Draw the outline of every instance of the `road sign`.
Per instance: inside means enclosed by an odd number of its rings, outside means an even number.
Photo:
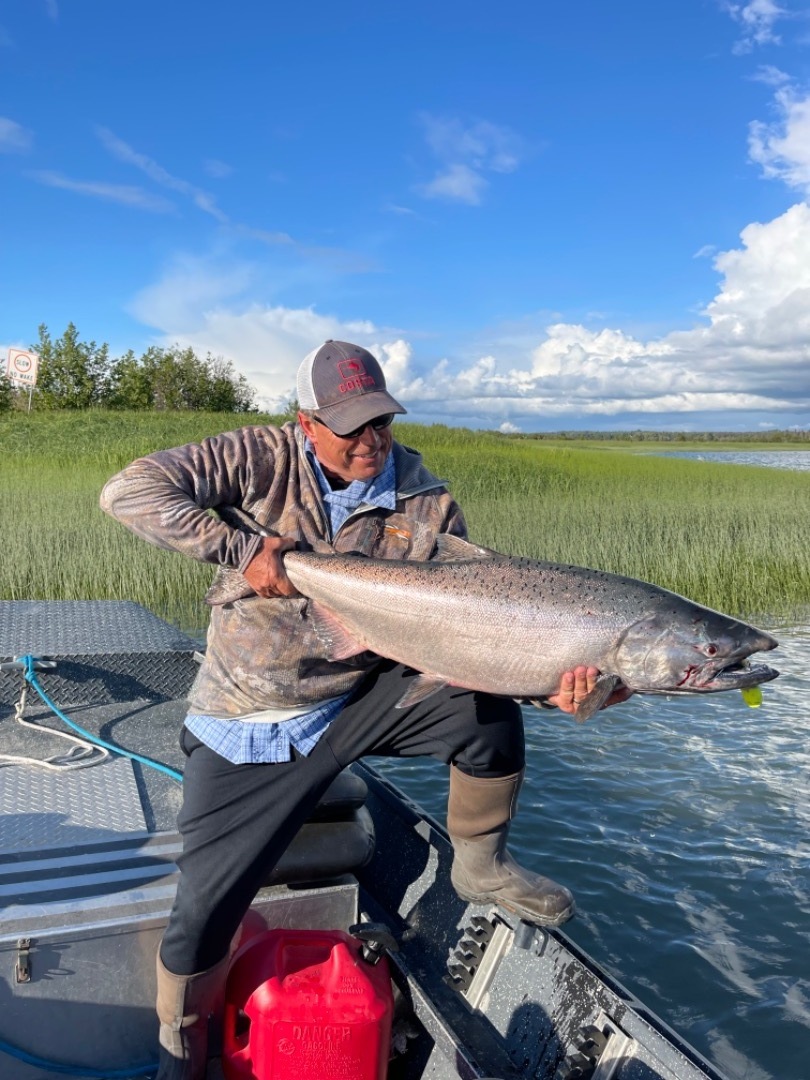
[[[19,386],[32,387],[36,385],[40,358],[38,354],[24,350],[9,348],[7,360],[6,375],[11,382]]]

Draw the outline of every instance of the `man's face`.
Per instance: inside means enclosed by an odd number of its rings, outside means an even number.
[[[299,422],[312,444],[319,462],[326,475],[349,483],[355,480],[369,481],[381,472],[391,448],[393,437],[391,424],[378,432],[368,423],[359,435],[353,438],[340,437],[321,423],[299,414]]]

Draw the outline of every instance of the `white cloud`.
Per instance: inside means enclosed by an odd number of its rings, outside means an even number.
[[[782,86],[791,81],[791,77],[773,65],[761,65],[755,74],[751,77],[753,81],[760,82],[774,87]]]
[[[775,101],[778,117],[772,125],[757,121],[749,124],[749,155],[752,161],[762,166],[765,177],[781,179],[791,187],[810,195],[810,96],[801,96],[793,88],[785,87],[776,92]]]
[[[134,166],[144,173],[152,180],[159,185],[189,198],[199,209],[213,217],[222,224],[227,224],[229,219],[217,206],[213,196],[185,180],[175,177],[152,159],[134,149],[108,129],[99,127],[97,133],[104,146],[112,155],[123,162]]]
[[[45,7],[48,17],[53,21],[58,21],[59,13],[57,0],[45,0]]]
[[[440,117],[422,113],[420,117],[428,147],[441,164],[433,179],[417,188],[424,197],[444,199],[478,205],[488,184],[485,173],[509,173],[518,168],[523,149],[520,137],[508,128],[482,120],[466,123],[455,117]]]
[[[172,204],[164,198],[156,196],[137,187],[92,181],[82,181],[74,180],[54,171],[37,171],[30,174],[33,179],[42,184],[49,186],[151,212],[165,213],[173,209]]]
[[[260,393],[262,408],[281,409],[292,391],[297,363],[315,345],[329,337],[359,342],[380,357],[390,388],[416,420],[456,423],[502,429],[577,426],[637,426],[643,416],[658,425],[752,427],[769,422],[781,427],[796,423],[810,408],[810,206],[801,202],[770,222],[750,224],[742,232],[740,246],[714,257],[720,285],[697,326],[645,340],[618,327],[590,328],[556,319],[527,348],[506,331],[501,341],[490,339],[489,353],[459,362],[446,358],[428,366],[408,338],[362,319],[351,321],[310,308],[292,309],[256,301],[257,275],[251,266],[226,266],[222,260],[176,262],[161,281],[139,295],[132,313],[162,333],[162,339],[229,357]]]
[[[233,172],[232,166],[216,159],[206,159],[203,164],[204,171],[210,176],[216,179],[221,179],[230,176]]]
[[[481,203],[483,193],[488,186],[488,181],[475,170],[464,164],[454,164],[439,172],[432,181],[422,186],[419,190],[426,198],[442,198],[466,203],[470,205],[477,205]]]
[[[270,246],[278,245],[295,247],[298,253],[306,257],[339,263],[355,272],[367,272],[371,267],[370,261],[361,259],[354,253],[326,247],[316,247],[298,242],[285,232],[257,228],[231,219],[217,204],[212,195],[186,180],[175,176],[147,155],[136,150],[108,129],[100,127],[97,131],[98,136],[109,152],[120,161],[133,166],[142,172],[158,185],[186,197],[200,210],[234,233]],[[228,167],[218,163],[220,169]]]
[[[731,417],[738,414],[797,412],[810,408],[810,208],[802,202],[768,224],[750,224],[742,233],[742,247],[718,255],[714,264],[722,276],[721,287],[705,311],[706,322],[688,331],[676,331],[646,342],[618,329],[589,329],[580,325],[558,322],[547,327],[545,338],[521,361],[510,364],[488,355],[457,369],[444,359],[426,377],[400,366],[391,385],[414,413],[469,422],[470,416],[490,426],[523,420],[525,424],[550,419],[676,414],[687,420],[691,414],[709,413]]]
[[[734,51],[738,53],[749,53],[754,47],[769,44],[779,44],[781,40],[774,30],[775,22],[791,14],[773,0],[750,0],[745,4],[725,2],[721,5],[743,29],[742,36],[735,45]]]
[[[32,133],[13,120],[5,117],[0,117],[0,153],[4,152],[8,153],[25,152],[31,148],[33,140]]]
[[[384,365],[394,371],[407,361],[407,346],[395,340],[380,339],[372,323],[362,320],[348,321],[307,308],[294,309],[259,303],[247,297],[257,287],[255,269],[246,264],[226,264],[220,256],[210,261],[190,258],[176,259],[161,280],[141,291],[130,306],[131,314],[159,332],[161,343],[191,346],[202,355],[208,352],[230,358],[258,391],[260,407],[270,411],[283,409],[295,389],[296,370],[302,359],[317,344],[329,338],[355,341],[372,349]]]

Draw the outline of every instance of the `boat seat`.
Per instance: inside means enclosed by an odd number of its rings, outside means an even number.
[[[357,871],[368,863],[374,854],[375,840],[373,821],[364,804],[368,791],[365,780],[345,769],[329,787],[308,820],[299,831],[273,871],[263,883],[267,885],[286,884],[308,884],[331,879]]]

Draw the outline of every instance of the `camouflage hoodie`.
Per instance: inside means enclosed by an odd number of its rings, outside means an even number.
[[[304,449],[305,433],[294,423],[278,428],[267,426],[248,427],[135,460],[106,484],[101,496],[101,508],[148,542],[217,565],[244,570],[261,542],[260,537],[229,525],[207,512],[219,506],[239,506],[267,531],[308,543],[316,550],[359,553],[380,558],[425,560],[431,556],[437,535],[444,532],[467,536],[462,513],[441,482],[424,467],[419,453],[393,442],[398,497],[393,511],[361,506],[345,521],[334,538],[329,538],[329,518],[312,468]],[[265,709],[284,708],[321,701],[352,690],[378,659],[368,651],[346,661],[332,661],[304,618],[307,600],[300,597],[267,599],[251,596],[212,609],[205,658],[189,695],[191,711],[232,718]]]

